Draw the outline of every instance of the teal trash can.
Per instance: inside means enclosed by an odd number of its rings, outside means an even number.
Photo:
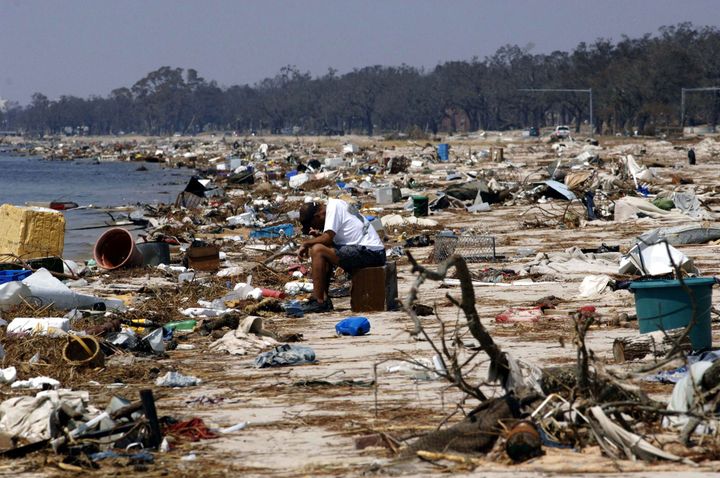
[[[650,280],[632,282],[629,289],[634,293],[640,333],[646,333],[661,330],[668,330],[687,327],[692,319],[693,310],[691,297],[687,290],[683,288],[678,280]],[[694,350],[704,350],[712,347],[711,311],[712,303],[712,287],[715,283],[715,278],[688,278],[683,281],[694,297],[696,305],[696,322],[689,334],[689,338]]]

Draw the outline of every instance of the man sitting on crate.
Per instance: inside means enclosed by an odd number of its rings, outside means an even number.
[[[330,278],[335,265],[351,274],[355,270],[367,267],[379,267],[385,265],[386,259],[384,244],[375,230],[366,218],[361,215],[355,207],[342,200],[329,199],[327,204],[315,202],[304,203],[300,210],[300,221],[302,225],[303,234],[316,236],[314,238],[303,242],[298,252],[299,258],[309,255],[312,264],[311,273],[313,284],[313,294],[311,299],[303,308],[306,313],[333,311],[333,306],[328,294]]]

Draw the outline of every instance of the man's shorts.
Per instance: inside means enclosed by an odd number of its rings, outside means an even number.
[[[386,254],[384,249],[376,250],[369,250],[366,246],[350,245],[334,246],[339,259],[339,264],[342,269],[351,274],[354,270],[369,267],[380,267],[385,265],[386,261]]]

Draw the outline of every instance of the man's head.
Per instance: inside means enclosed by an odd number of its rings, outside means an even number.
[[[324,227],[325,219],[325,209],[324,205],[316,202],[309,202],[302,205],[299,211],[299,219],[302,226],[302,231],[304,235],[308,235],[311,228],[321,231]]]

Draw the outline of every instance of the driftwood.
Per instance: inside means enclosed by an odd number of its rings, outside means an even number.
[[[657,402],[652,401],[639,387],[621,384],[615,380],[596,364],[595,368],[588,370],[587,376],[589,384],[588,393],[597,403],[614,402],[645,404],[649,406],[658,406]],[[572,396],[578,388],[577,364],[543,368],[540,385],[544,394],[549,395],[555,393],[567,397]]]
[[[673,348],[678,340],[681,340],[681,350],[690,352],[692,347],[684,329],[676,329],[668,331],[657,331],[636,336],[615,339],[613,346],[613,355],[616,363],[622,363],[633,360],[641,359],[650,354],[656,357],[662,357],[669,353]]]
[[[450,427],[432,432],[418,439],[403,451],[405,456],[418,455],[419,451],[437,452],[484,453],[492,448],[501,432],[501,421],[520,417],[523,406],[532,404],[540,396],[511,376],[509,358],[496,343],[481,322],[475,306],[475,298],[471,275],[462,256],[454,255],[438,266],[437,271],[432,271],[422,266],[408,253],[413,272],[418,275],[403,305],[415,326],[410,335],[424,337],[440,357],[447,372],[439,374],[464,392],[480,401],[481,405],[462,421]],[[456,353],[450,351],[445,340],[444,325],[440,318],[440,346],[436,345],[427,334],[421,323],[414,305],[421,285],[428,279],[439,281],[445,278],[449,270],[454,267],[460,283],[461,301],[447,294],[446,298],[463,311],[470,332],[490,359],[491,380],[497,380],[505,391],[505,397],[489,399],[480,390],[480,385],[472,385],[467,382],[462,367],[469,362],[459,363]],[[595,403],[614,402],[650,407],[657,406],[639,387],[623,383],[611,376],[601,363],[595,362],[592,351],[585,347],[585,334],[594,320],[594,313],[579,311],[574,317],[576,331],[577,363],[571,366],[543,369],[540,385],[546,395],[558,393],[574,400],[580,397],[583,409]]]
[[[418,273],[418,277],[412,287],[406,301],[403,305],[405,310],[415,323],[415,329],[410,333],[416,336],[420,334],[423,329],[416,312],[413,307],[420,287],[426,279],[440,281],[445,279],[449,270],[454,267],[461,286],[461,298],[460,302],[448,294],[447,298],[462,310],[467,320],[468,327],[472,335],[479,343],[481,348],[489,357],[491,361],[491,368],[495,370],[501,384],[505,387],[509,376],[509,368],[507,358],[480,321],[479,315],[475,307],[475,298],[471,275],[464,259],[458,255],[453,255],[437,267],[437,271],[432,271],[418,264],[409,251],[407,255],[412,265],[412,273]]]
[[[487,399],[477,386],[472,386],[465,381],[461,365],[454,354],[450,353],[443,338],[442,343],[443,355],[449,362],[448,372],[443,376],[449,381],[468,394],[480,400],[481,404],[462,421],[448,428],[438,430],[421,437],[404,450],[404,456],[414,455],[418,451],[444,452],[450,450],[463,453],[481,453],[489,451],[494,445],[501,433],[501,420],[516,418],[520,416],[520,403],[508,386],[510,373],[508,359],[482,324],[475,306],[475,298],[471,275],[464,259],[458,255],[454,255],[438,266],[438,271],[431,271],[419,265],[408,251],[408,256],[414,271],[418,276],[404,304],[404,309],[413,320],[416,328],[410,333],[415,336],[422,335],[429,340],[435,350],[439,352],[438,347],[430,341],[417,315],[417,311],[414,306],[420,286],[427,279],[439,281],[445,278],[449,269],[454,267],[461,284],[461,298],[459,302],[448,294],[447,298],[462,310],[467,320],[468,327],[472,335],[480,343],[480,349],[489,356],[493,373],[506,391],[506,395],[499,398]],[[441,321],[441,331],[444,335],[444,329]]]
[[[477,466],[486,464],[486,461],[480,459],[462,455],[432,452],[423,450],[419,450],[416,454],[421,459],[432,462],[444,460],[465,465]]]

